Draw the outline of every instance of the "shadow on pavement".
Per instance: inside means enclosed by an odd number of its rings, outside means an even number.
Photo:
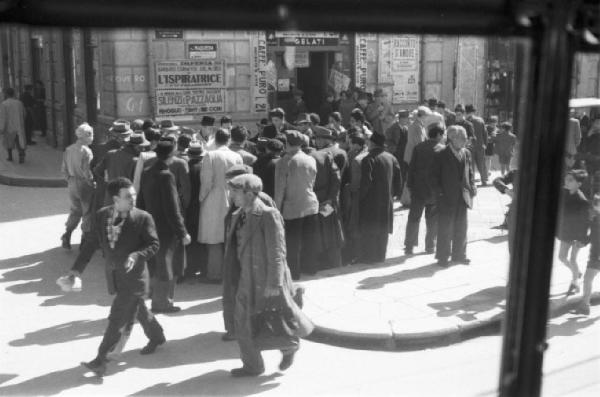
[[[497,244],[506,243],[508,240],[508,234],[504,234],[502,235],[498,235],[487,238],[473,240],[469,240],[468,243],[473,243],[483,241],[488,242],[493,244]]]
[[[196,395],[206,395],[210,396],[227,395],[255,395],[275,388],[280,385],[278,382],[268,383],[283,375],[279,373],[239,379],[230,378],[229,371],[221,370],[216,370],[197,377],[193,378],[177,383],[160,383],[140,391],[131,396],[156,396],[175,395],[179,396]],[[224,379],[232,379],[226,382],[228,386],[224,388]]]
[[[215,331],[176,340],[169,340],[151,356],[144,356],[139,354],[139,349],[126,351],[118,360],[109,362],[107,366],[107,377],[131,368],[153,369],[170,368],[179,366],[234,359],[239,358],[237,343],[225,343],[220,340],[221,334]],[[53,395],[90,383],[101,384],[102,380],[95,377],[86,377],[86,369],[79,365],[68,369],[53,372],[12,385],[0,387],[0,395]],[[231,379],[227,371],[216,371],[223,376],[219,380],[222,389]],[[91,360],[95,355],[95,351],[82,352],[81,362]],[[213,377],[217,378],[217,374],[213,373]],[[196,386],[202,388],[203,383]],[[199,389],[195,389],[196,394]]]
[[[390,275],[365,278],[359,282],[357,289],[361,289],[365,290],[382,288],[385,284],[397,283],[409,280],[432,277],[434,274],[443,269],[436,263],[412,269],[406,269]]]
[[[403,264],[409,256],[402,255],[402,256],[388,258],[383,262],[371,264],[357,263],[337,268],[325,269],[319,271],[316,275],[312,276],[302,275],[301,281],[307,281],[323,279],[333,277],[341,276],[374,269],[383,268]],[[419,253],[415,255],[420,255]]]
[[[19,347],[19,346],[42,345],[50,345],[58,343],[62,343],[99,336],[103,335],[107,321],[105,318],[100,320],[79,320],[42,329],[31,332],[25,334],[23,338],[9,342],[9,345]]]
[[[0,374],[0,384],[2,384],[12,379],[13,379],[19,375],[16,374]]]
[[[444,317],[454,316],[458,317],[464,321],[470,321],[477,320],[476,315],[478,313],[485,312],[497,308],[505,309],[505,304],[501,304],[505,300],[506,286],[498,286],[483,289],[468,295],[458,300],[433,303],[427,305],[438,311],[437,316]]]
[[[579,334],[581,329],[583,329],[593,325],[599,320],[599,317],[591,317],[580,315],[575,315],[577,316],[570,317],[564,322],[559,324],[553,323],[548,324],[547,333],[549,339],[556,336],[573,336]]]

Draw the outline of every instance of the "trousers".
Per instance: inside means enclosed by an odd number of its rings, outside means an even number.
[[[207,267],[207,278],[210,280],[221,280],[222,276],[224,256],[224,246],[223,242],[218,244],[206,244],[208,256]]]
[[[472,147],[471,151],[473,159],[473,163],[477,168],[480,175],[481,180],[482,184],[487,184],[488,175],[487,164],[486,166],[485,149],[482,147]]]
[[[317,239],[319,228],[318,214],[289,220],[285,220],[285,232],[287,252],[287,260],[293,280],[299,280],[301,272],[315,273],[318,270],[316,261],[317,257],[318,243]]]
[[[453,260],[458,260],[466,258],[467,217],[467,207],[465,203],[460,202],[455,205],[450,205],[442,203],[438,203],[438,229],[437,236],[436,259],[446,261],[451,254]]]
[[[426,229],[425,246],[427,250],[433,250],[435,247],[435,243],[437,235],[437,220],[438,216],[437,212],[437,208],[435,204],[426,204],[425,200],[418,197],[411,197],[411,201],[406,228],[405,239],[404,243],[406,248],[411,248],[418,245],[418,238],[421,218],[425,210]]]
[[[80,221],[82,232],[89,232],[91,229],[91,218],[93,217],[94,191],[94,187],[87,181],[83,179],[73,177],[69,177],[68,182],[68,186],[70,205],[70,211],[69,216],[66,222],[66,228],[67,232],[71,232],[76,229]]]
[[[98,350],[98,357],[104,359],[117,345],[123,336],[124,337],[136,318],[140,323],[147,338],[152,341],[157,341],[164,338],[163,329],[154,316],[148,309],[142,296],[118,292],[112,304],[109,316],[109,323],[101,343]]]

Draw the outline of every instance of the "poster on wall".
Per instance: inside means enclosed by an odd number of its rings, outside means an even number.
[[[347,76],[341,72],[331,68],[330,72],[328,84],[333,89],[337,97],[343,91],[347,90],[349,86],[351,81],[350,77]]]
[[[213,43],[207,44],[203,43],[201,44],[188,44],[188,58],[195,59],[217,59],[217,44]]]
[[[367,35],[360,34],[356,34],[355,47],[355,69],[355,86],[360,89],[365,90],[367,85],[367,74],[368,54],[367,43],[368,39]]]
[[[221,60],[213,60],[190,59],[186,60],[160,61],[156,63],[155,71],[156,75],[156,83],[155,87],[157,90],[166,89],[181,89],[204,88],[221,88],[225,87],[225,63]]]
[[[419,101],[419,54],[420,38],[416,35],[385,35],[380,41],[379,76],[379,82],[393,83],[392,96],[392,104],[399,104]]]
[[[220,113],[225,111],[226,98],[225,81],[225,63],[221,60],[188,59],[184,60],[160,61],[156,63],[155,69],[156,118],[169,118],[173,117],[193,119],[195,115],[206,113]]]
[[[182,116],[188,116],[201,115],[207,113],[221,113],[225,111],[226,95],[226,89],[207,89],[156,90],[156,108],[157,118],[168,118]]]
[[[268,92],[267,73],[267,45],[265,32],[257,32],[254,45],[254,56],[253,61],[254,77],[253,96],[254,112],[259,113],[267,112],[268,110],[267,96]]]

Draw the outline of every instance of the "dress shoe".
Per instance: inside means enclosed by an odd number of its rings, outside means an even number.
[[[221,341],[229,342],[227,341],[232,341],[236,340],[235,336],[231,333],[229,332],[227,332],[223,334],[221,338],[223,340]]]
[[[298,350],[294,350],[294,351],[284,354],[283,355],[282,359],[279,365],[279,369],[282,371],[286,370],[293,364],[295,355],[297,351]]]
[[[462,258],[452,259],[452,261],[458,264],[460,264],[469,265],[471,262],[471,260],[465,257],[466,258]]]
[[[66,235],[68,234],[66,233],[61,236],[62,247],[69,250],[73,247],[71,247],[70,239],[70,235]]]
[[[580,291],[580,286],[575,282],[571,282],[571,283],[566,294],[568,296],[579,293]]]
[[[434,254],[435,252],[435,248],[426,248],[425,252],[428,254]]]
[[[175,313],[181,311],[181,308],[177,306],[170,306],[166,308],[151,308],[151,311],[154,313],[167,313],[165,314],[171,313]]]
[[[413,255],[413,248],[411,247],[405,247],[404,252],[406,256]]]
[[[579,305],[574,311],[575,314],[590,315],[590,305],[582,302]]]
[[[153,341],[154,340],[150,340],[146,346],[140,350],[140,354],[145,355],[146,355],[154,353],[157,347],[165,343],[166,341],[164,335],[161,339]]]
[[[260,375],[265,371],[257,373],[253,372],[252,372],[243,367],[239,368],[235,368],[230,371],[232,377],[255,377]]]
[[[449,264],[448,260],[440,259],[437,261],[437,265],[441,267],[445,268],[449,267]]]
[[[106,371],[106,364],[107,360],[105,359],[101,359],[97,358],[89,362],[81,362],[81,366],[82,365],[91,371],[94,372],[95,375],[99,377],[103,377],[105,375]]]

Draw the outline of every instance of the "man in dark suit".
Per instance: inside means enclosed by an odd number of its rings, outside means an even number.
[[[405,237],[405,255],[412,255],[414,247],[418,245],[419,225],[424,210],[425,210],[426,228],[425,247],[426,253],[433,253],[435,249],[435,243],[437,232],[437,212],[434,194],[429,179],[431,169],[435,154],[435,148],[438,147],[440,141],[444,138],[445,130],[441,124],[433,124],[428,129],[428,140],[420,143],[414,148],[408,172],[407,187],[409,188],[411,198]]]
[[[476,194],[470,151],[465,148],[468,139],[466,131],[460,126],[452,126],[447,129],[448,145],[440,151],[436,152],[430,174],[432,188],[437,199],[438,217],[438,228],[436,257],[440,266],[447,267],[449,255],[454,262],[467,264],[471,261],[466,257],[467,209],[472,207],[472,199]]]
[[[176,258],[185,256],[184,247],[192,241],[185,227],[180,202],[178,198],[175,182],[175,178],[169,170],[169,165],[174,157],[174,144],[169,141],[159,141],[156,150],[157,159],[152,166],[143,172],[140,185],[141,191],[137,201],[137,206],[142,209],[146,209],[154,218],[160,243],[160,248],[153,261],[152,296],[152,311],[156,313],[172,313],[182,310],[177,306],[173,305],[175,278],[183,275],[184,266],[177,266]]]
[[[284,147],[283,143],[277,139],[269,139],[266,144],[266,152],[263,156],[259,157],[253,165],[254,174],[260,177],[263,183],[263,192],[273,198],[275,189],[275,168],[278,161],[280,160]]]
[[[358,258],[365,263],[383,262],[385,259],[389,234],[393,233],[393,197],[401,194],[401,171],[397,159],[391,154],[384,150],[385,137],[380,134],[373,134],[369,139],[370,150],[361,163],[361,172],[359,214],[359,224],[362,237],[361,258]]]
[[[140,354],[152,354],[157,347],[166,342],[162,327],[145,305],[144,298],[148,291],[149,278],[146,263],[159,250],[159,243],[152,215],[134,207],[136,193],[131,182],[123,177],[109,182],[107,188],[114,204],[101,209],[96,215],[95,234],[98,245],[103,249],[106,266],[105,270],[109,293],[116,294],[108,319],[109,323],[95,359],[81,364],[100,376],[105,375],[107,356],[128,333],[136,317],[142,326],[145,334],[149,339],[149,343],[141,350]]]
[[[470,122],[473,126],[474,132],[474,137],[472,141],[470,149],[472,154],[474,164],[476,165],[479,173],[480,174],[481,186],[487,186],[488,172],[486,164],[485,151],[488,142],[488,138],[484,120],[482,118],[475,115],[476,110],[473,105],[468,105],[465,107],[466,115],[466,120]]]

